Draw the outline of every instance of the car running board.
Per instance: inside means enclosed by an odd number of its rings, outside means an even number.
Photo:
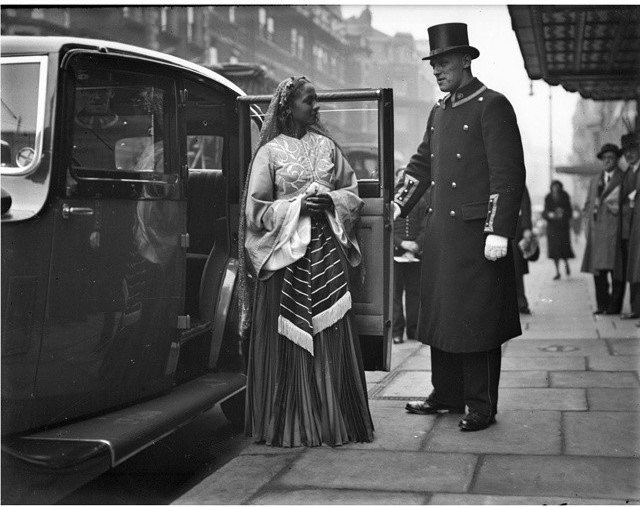
[[[246,375],[239,373],[223,373],[208,374],[173,388],[169,393],[132,406],[85,420],[24,436],[2,439],[2,451],[23,462],[40,467],[59,470],[91,463],[94,467],[97,461],[109,460],[108,467],[114,467],[188,423],[208,409],[242,391],[246,384]]]

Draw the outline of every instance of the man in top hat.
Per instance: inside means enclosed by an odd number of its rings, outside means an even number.
[[[618,237],[620,230],[620,201],[623,173],[617,164],[622,152],[616,145],[608,143],[602,146],[596,157],[601,161],[603,170],[591,179],[584,207],[584,215],[586,219],[586,244],[581,271],[593,274],[594,279],[597,309],[593,314],[620,314],[624,293],[624,280],[613,274],[620,247]]]
[[[621,278],[627,280],[630,285],[630,293],[631,313],[621,316],[627,319],[635,319],[640,318],[640,213],[639,209],[640,205],[640,147],[637,134],[631,133],[621,137],[622,151],[628,165],[622,185],[620,203],[621,211],[620,215],[621,219],[620,235],[621,239],[621,252],[620,261],[616,267],[617,274],[622,273]]]
[[[394,197],[394,215],[407,216],[423,193],[430,187],[429,205],[422,248],[421,303],[417,334],[422,342],[431,346],[432,380],[434,390],[425,400],[406,404],[407,411],[419,414],[432,414],[443,411],[465,414],[458,423],[462,431],[482,430],[495,422],[502,343],[521,334],[517,300],[512,246],[525,182],[525,172],[522,144],[514,111],[508,100],[501,94],[488,88],[471,74],[471,61],[479,56],[479,50],[469,45],[466,24],[448,23],[428,28],[431,53],[423,59],[430,62],[440,90],[448,94],[431,109],[423,140],[407,166],[403,184]]]

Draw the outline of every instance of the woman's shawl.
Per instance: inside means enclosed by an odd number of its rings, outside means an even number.
[[[311,220],[308,216],[299,217],[302,197],[306,194],[327,192],[333,200],[335,211],[326,213],[331,228],[351,266],[358,266],[362,257],[355,235],[355,229],[363,203],[357,193],[357,181],[353,171],[340,151],[329,138],[309,131],[300,140],[282,134],[265,145],[256,153],[248,186],[248,195],[246,209],[247,230],[245,243],[246,253],[255,273],[261,281],[269,278],[274,271],[291,264],[303,256],[310,241]]]

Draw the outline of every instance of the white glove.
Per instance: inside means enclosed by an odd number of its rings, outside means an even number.
[[[505,256],[507,252],[508,238],[496,235],[491,234],[486,237],[485,245],[485,249],[484,253],[487,260],[494,261]]]
[[[393,220],[395,221],[398,216],[400,215],[401,211],[400,207],[396,202],[392,202],[393,208]]]

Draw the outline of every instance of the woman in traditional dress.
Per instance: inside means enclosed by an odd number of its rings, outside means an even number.
[[[245,430],[256,442],[285,447],[301,446],[340,445],[349,442],[368,442],[374,438],[358,338],[352,323],[348,268],[360,264],[361,256],[354,229],[364,202],[358,197],[356,176],[338,147],[318,121],[318,107],[315,88],[305,77],[285,79],[277,88],[266,115],[257,150],[252,160],[243,195],[240,235],[240,274],[241,331],[249,335],[249,350]]]
[[[569,195],[563,188],[562,182],[555,180],[550,184],[550,193],[546,195],[543,216],[547,221],[547,239],[548,257],[554,261],[556,272],[554,280],[560,279],[559,261],[561,258],[564,262],[566,275],[570,275],[570,270],[568,259],[575,257],[572,249],[570,235],[570,222],[572,215],[572,208]]]

